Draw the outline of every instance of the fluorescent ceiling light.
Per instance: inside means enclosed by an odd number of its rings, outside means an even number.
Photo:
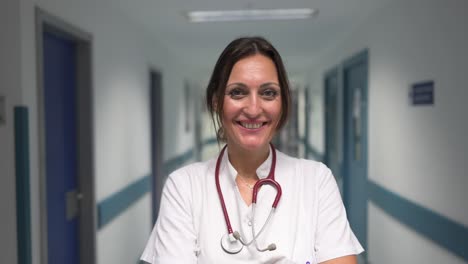
[[[270,20],[285,20],[306,19],[311,18],[319,13],[317,9],[303,8],[301,9],[255,9],[237,10],[215,11],[196,11],[188,12],[187,16],[190,21],[194,23],[201,22],[232,21],[247,21]]]

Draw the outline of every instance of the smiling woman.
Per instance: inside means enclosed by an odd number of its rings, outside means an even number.
[[[285,68],[280,55],[272,45],[262,38],[256,37],[249,38],[240,38],[233,41],[228,45],[220,56],[215,66],[207,89],[206,98],[206,103],[217,129],[217,135],[218,141],[226,141],[222,124],[223,110],[226,92],[233,98],[240,98],[248,92],[249,88],[249,83],[243,83],[243,78],[250,78],[250,82],[254,81],[259,82],[264,81],[264,83],[256,83],[261,90],[272,96],[271,92],[280,92],[279,96],[281,103],[281,115],[277,127],[278,131],[286,122],[288,117],[290,104],[290,93],[289,84]],[[274,90],[264,88],[276,88]],[[253,69],[255,72],[248,72]]]
[[[277,127],[281,113],[281,101],[280,88],[274,63],[268,58],[262,55],[254,55],[238,61],[234,66],[227,83],[223,106],[222,117],[222,125],[230,150],[237,148],[247,151],[258,151],[268,152],[268,145],[272,138]]]
[[[356,255],[364,251],[350,228],[337,185],[329,169],[321,163],[290,157],[276,150],[270,141],[287,120],[290,102],[290,94],[287,76],[280,55],[268,41],[259,37],[237,38],[226,47],[217,62],[207,89],[206,102],[216,128],[218,141],[226,143],[218,157],[208,161],[190,165],[173,172],[166,181],[162,196],[159,216],[141,259],[153,263],[319,263],[356,264]]]

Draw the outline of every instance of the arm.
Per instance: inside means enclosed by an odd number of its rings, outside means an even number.
[[[142,257],[144,261],[155,264],[190,263],[196,263],[197,260],[194,252],[196,244],[196,233],[194,229],[193,222],[191,194],[190,186],[187,182],[187,175],[182,171],[177,171],[169,176],[165,184],[162,194],[160,208],[158,218]]]
[[[334,264],[357,264],[356,255],[364,251],[352,231],[347,219],[346,212],[334,177],[331,172],[323,163],[319,168],[317,172],[320,177],[318,185],[318,214],[316,234],[316,242],[315,247],[317,259],[319,263]]]
[[[357,261],[356,255],[350,255],[348,256],[340,257],[322,262],[319,264],[355,264],[359,263]]]

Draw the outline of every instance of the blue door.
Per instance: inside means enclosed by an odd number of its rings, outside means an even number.
[[[343,67],[344,89],[344,155],[343,160],[344,164],[343,173],[343,192],[344,200],[350,224],[352,228],[362,245],[367,249],[367,192],[366,188],[367,182],[367,162],[368,158],[367,151],[367,116],[368,86],[368,52],[364,51],[344,63]]]
[[[75,96],[76,82],[76,44],[72,41],[51,33],[43,32],[43,66],[45,122],[46,179],[47,207],[48,264],[79,264],[79,254],[77,205],[69,202],[76,198],[77,188],[77,151],[76,100]]]

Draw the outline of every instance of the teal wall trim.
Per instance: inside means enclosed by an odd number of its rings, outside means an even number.
[[[398,195],[387,190],[371,181],[368,181],[368,199],[374,203],[383,210],[400,222],[406,225],[421,235],[431,240],[435,243],[468,262],[468,228],[426,208],[420,206]],[[314,156],[318,161],[323,161],[323,155],[321,154],[304,139],[299,140],[304,145],[308,152]]]
[[[188,161],[194,157],[194,151],[195,150],[191,149],[184,153],[169,160],[164,163],[164,170],[163,168],[164,175],[169,175],[169,174],[177,169]]]
[[[395,217],[398,221],[406,225],[420,234],[431,240],[435,243],[467,261],[468,261],[468,228],[449,219],[437,213],[416,204],[368,180],[368,191],[369,199],[391,216]]]
[[[180,155],[168,160],[169,161],[164,162],[164,170],[163,168],[164,175],[168,175],[182,166],[195,157],[195,152],[193,149],[189,149],[184,153]],[[218,142],[216,138],[210,138],[203,140],[201,148],[214,144],[218,144]]]
[[[18,106],[14,108],[14,124],[15,146],[15,158],[16,180],[16,203],[17,225],[18,264],[29,264],[32,262],[31,251],[31,226],[30,222],[31,217],[30,206],[30,177],[29,154],[29,144],[28,107]]]
[[[219,143],[218,142],[216,138],[208,138],[210,139],[205,139],[202,144],[202,147],[204,147],[208,145],[215,144]]]
[[[98,216],[98,229],[100,229],[116,217],[122,213],[134,203],[147,193],[151,191],[151,175],[142,178],[124,188],[101,201],[97,206]],[[164,175],[167,175],[184,164],[194,156],[194,151],[191,149],[184,153],[169,160],[164,163],[163,168]]]
[[[100,229],[104,226],[110,222],[143,196],[150,191],[151,181],[151,176],[145,176],[131,184],[119,191],[106,198],[98,204],[97,208],[98,214],[98,229]]]
[[[122,213],[134,203],[147,193],[151,191],[151,175],[140,178],[141,179],[125,187],[121,190],[104,199],[97,205],[98,217],[98,229],[100,229],[116,217]],[[163,171],[164,175],[167,175],[174,171],[194,157],[194,152],[192,148],[184,153],[169,160],[164,163]],[[216,144],[216,139],[208,139],[204,143],[204,145],[213,144],[213,140]]]

